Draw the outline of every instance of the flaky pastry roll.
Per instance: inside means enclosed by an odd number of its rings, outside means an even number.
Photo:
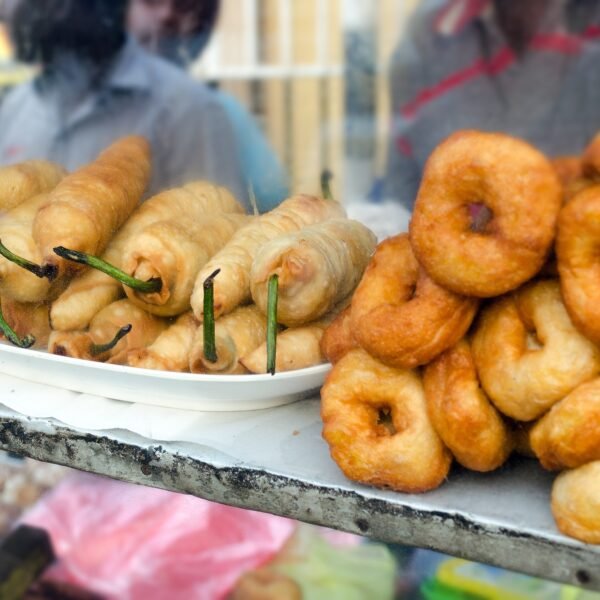
[[[39,210],[33,225],[33,236],[43,256],[43,265],[54,268],[58,277],[69,271],[80,270],[80,266],[69,262],[54,253],[53,249],[58,246],[95,255],[101,254],[111,238],[133,211],[141,199],[150,178],[150,145],[144,137],[130,136],[119,140],[102,152],[96,160],[65,177],[48,196],[46,202]]]
[[[156,278],[161,280],[162,284],[160,291],[152,293],[143,293],[123,285],[126,294],[132,302],[154,314],[162,316],[175,316],[190,309],[190,298],[197,274],[213,255],[223,247],[239,227],[247,223],[251,217],[238,214],[205,215],[192,222],[187,215],[182,214],[180,219],[155,222],[130,238],[121,261],[125,272],[141,280],[146,281]]]
[[[139,206],[125,224],[113,238],[102,256],[104,260],[123,270],[124,249],[129,242],[137,233],[156,222],[185,217],[189,223],[200,221],[207,215],[215,215],[221,213],[244,214],[244,209],[226,188],[202,181],[196,181],[183,186],[164,191],[154,196]],[[85,329],[97,312],[124,294],[121,283],[101,272],[94,270],[87,270],[72,281],[66,291],[51,305],[51,322],[54,329],[63,331]]]
[[[0,167],[0,212],[11,210],[23,202],[33,197],[53,189],[66,174],[65,168],[53,162],[42,160],[30,160],[11,165]]]
[[[0,303],[3,316],[5,320],[14,332],[21,338],[31,334],[35,339],[34,348],[46,348],[51,331],[49,320],[49,308],[47,304],[43,303],[29,303],[19,302],[2,296]]]
[[[231,313],[223,316],[215,321],[215,336],[217,359],[214,363],[206,359],[204,355],[204,343],[203,326],[197,328],[189,358],[190,371],[194,373],[207,373],[230,374],[247,373],[245,368],[239,360],[260,345],[266,336],[266,319],[264,314],[254,305],[239,307]]]
[[[253,261],[250,280],[252,299],[266,313],[268,293],[268,280],[273,275],[278,275],[278,300],[277,321],[287,326],[295,326],[309,322],[321,317],[352,292],[360,280],[377,243],[376,236],[367,227],[356,221],[347,219],[332,219],[305,227],[300,230],[275,238],[261,247]]]
[[[46,194],[38,194],[15,207],[0,218],[0,240],[10,251],[23,258],[37,264],[41,263],[42,257],[32,235],[32,225],[38,210],[46,200]],[[5,258],[0,255],[0,295],[21,302],[29,302],[38,303],[43,301],[47,296],[51,286],[48,278],[41,278]]]
[[[317,322],[313,324],[289,328],[277,335],[275,368],[276,372],[295,370],[314,366],[327,361],[320,349],[320,343],[326,324]],[[240,360],[241,364],[249,371],[255,373],[267,373],[267,346],[266,341]]]
[[[126,299],[122,299],[112,303],[100,311],[94,318],[91,323],[88,331],[81,331],[63,332],[53,331],[48,342],[48,351],[59,355],[118,364],[125,364],[128,351],[150,345],[168,325],[166,321],[148,313],[136,306]],[[131,331],[110,350],[94,355],[91,350],[94,344],[106,344],[110,342],[121,328],[129,323],[132,327]]]
[[[129,352],[127,360],[129,365],[141,368],[182,372],[189,372],[189,356],[193,341],[198,325],[191,310],[179,316],[176,321],[172,324],[155,339],[153,343],[146,347],[137,349]]]
[[[198,274],[192,295],[191,305],[195,315],[199,320],[203,319],[204,280],[217,269],[221,270],[214,282],[214,308],[216,317],[230,312],[241,304],[247,303],[251,300],[250,285],[250,272],[255,255],[263,244],[281,235],[324,220],[345,215],[343,207],[336,202],[306,195],[297,195],[286,200],[273,210],[260,216],[244,227],[238,230],[224,248],[213,257]]]

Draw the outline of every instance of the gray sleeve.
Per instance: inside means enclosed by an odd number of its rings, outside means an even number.
[[[203,178],[225,186],[245,205],[248,205],[247,191],[244,187],[241,165],[231,124],[223,108],[213,97],[212,92],[198,82],[193,89],[188,89],[165,111],[159,127],[158,142],[158,154],[155,159],[163,188],[180,185],[195,179]]]
[[[389,75],[391,98],[391,126],[384,183],[384,197],[399,202],[408,209],[412,209],[421,179],[421,166],[414,156],[414,141],[410,137],[411,119],[401,111],[409,102],[413,101],[424,86],[425,72],[424,55],[419,46],[419,42],[423,36],[429,35],[429,24],[422,18],[415,18],[408,26],[403,38],[394,53],[390,62]]]

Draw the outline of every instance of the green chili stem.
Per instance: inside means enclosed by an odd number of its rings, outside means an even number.
[[[86,265],[105,273],[125,285],[141,293],[151,293],[160,292],[162,285],[162,280],[159,278],[153,278],[147,281],[143,281],[129,275],[118,268],[97,257],[81,252],[59,246],[54,248],[54,252],[59,256],[67,260]]]
[[[217,362],[218,359],[216,350],[215,327],[214,304],[214,279],[219,273],[221,269],[217,269],[208,277],[203,282],[204,297],[203,302],[203,348],[205,359],[213,363]]]
[[[0,240],[0,254],[8,260],[39,277],[40,278],[48,277],[48,270],[44,267],[28,260],[15,254],[6,248]]]
[[[91,356],[97,356],[101,354],[109,351],[113,349],[121,339],[131,331],[133,325],[129,324],[120,328],[114,337],[110,342],[103,344],[98,344],[92,343],[90,347],[90,352]]]
[[[324,169],[321,174],[320,183],[321,181],[321,188],[322,194],[325,199],[334,200],[330,185],[331,179],[332,181],[333,176],[332,172],[328,169]]]
[[[278,328],[277,319],[278,287],[278,275],[274,274],[269,278],[268,285],[267,312],[267,372],[274,376],[276,369],[276,352],[277,332]]]
[[[5,320],[0,308],[0,328],[1,330],[9,341],[16,346],[22,348],[28,348],[32,346],[35,342],[35,337],[31,335],[28,335],[21,339]]]

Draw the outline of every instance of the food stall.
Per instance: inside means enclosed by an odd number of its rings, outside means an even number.
[[[98,102],[78,104],[78,95],[65,95],[60,131],[40,132],[55,137],[52,156],[29,157],[27,147],[0,138],[0,204],[0,317],[0,450],[114,479],[330,528],[387,544],[426,549],[572,586],[577,593],[600,590],[596,473],[600,432],[594,401],[600,366],[594,302],[580,302],[578,270],[584,257],[588,284],[596,232],[580,217],[594,212],[600,170],[599,139],[587,134],[568,158],[556,159],[521,132],[489,133],[484,125],[456,127],[428,147],[415,197],[387,198],[389,178],[419,160],[417,114],[462,84],[498,75],[518,63],[520,49],[508,48],[421,91],[392,116],[405,129],[388,150],[401,163],[384,166],[388,136],[382,132],[388,90],[378,85],[366,105],[342,96],[343,37],[326,37],[326,18],[344,30],[341,3],[305,3],[303,10],[283,2],[248,3],[247,17],[257,26],[244,48],[251,64],[230,69],[224,42],[189,70],[198,78],[224,77],[218,84],[265,113],[266,131],[291,172],[288,195],[269,208],[243,154],[233,157],[235,131],[205,85],[165,66],[131,41],[113,40],[124,67],[140,61],[146,71],[167,81],[155,99],[168,105],[141,118],[133,99],[155,90],[137,70],[131,90],[119,68]],[[318,66],[302,36],[261,53],[257,32],[276,32],[290,17],[311,19]],[[579,56],[598,36],[588,27],[579,40],[543,35],[531,39],[534,50]],[[391,46],[384,16],[411,13],[385,1],[373,15],[389,62]],[[332,123],[351,122],[359,138],[365,112],[371,121],[367,135],[378,143],[347,142]],[[134,127],[117,137],[91,123],[115,112]],[[365,43],[364,22],[355,16],[346,23],[355,42]],[[205,162],[198,178],[178,163],[199,155]],[[63,139],[82,130],[88,137],[77,153]],[[448,22],[456,24],[456,12],[475,3],[449,2]],[[223,13],[235,31],[246,28],[235,11]],[[40,91],[55,84],[55,71],[41,72]],[[211,160],[211,151],[220,143],[231,164]],[[264,80],[264,106],[251,81]],[[368,184],[355,185],[362,170],[369,171]],[[23,104],[11,93],[2,108]],[[281,128],[286,110],[293,126]]]

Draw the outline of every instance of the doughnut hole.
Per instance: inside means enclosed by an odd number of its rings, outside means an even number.
[[[474,233],[487,234],[492,234],[492,223],[494,216],[493,211],[483,203],[479,202],[466,204],[470,221],[469,230]]]
[[[394,435],[397,431],[394,424],[391,408],[389,405],[377,407],[377,415],[376,432],[378,436],[382,437]]]

